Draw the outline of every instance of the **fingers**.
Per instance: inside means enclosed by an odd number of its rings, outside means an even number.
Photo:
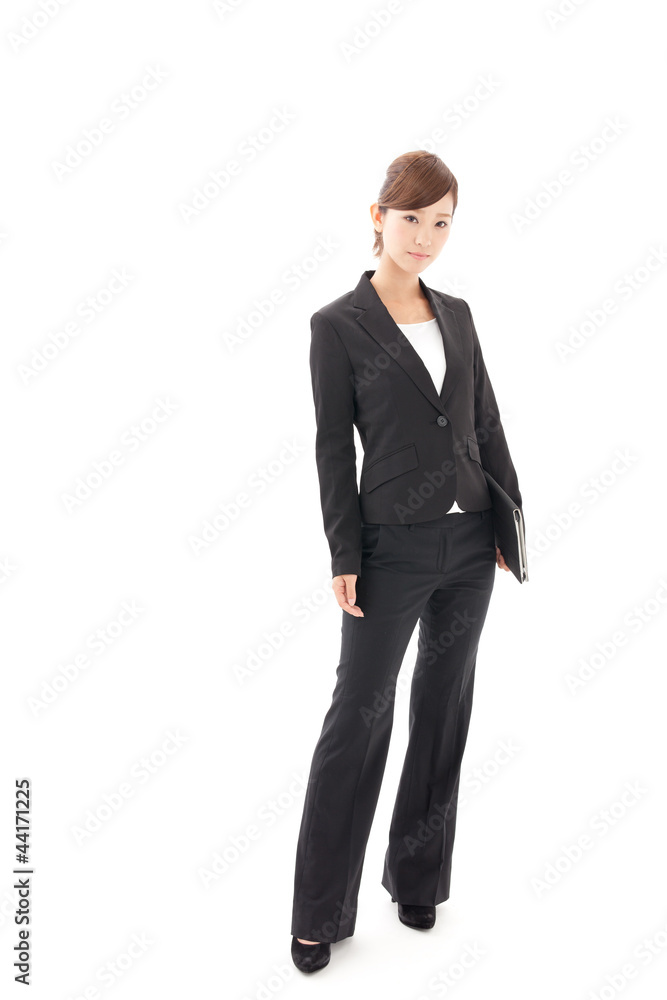
[[[356,597],[356,574],[338,576],[334,578],[332,585],[337,602],[342,609],[356,617],[364,617],[363,612],[355,605]]]
[[[510,571],[509,567],[505,561],[499,548],[496,545],[496,558],[498,566],[506,571]]]

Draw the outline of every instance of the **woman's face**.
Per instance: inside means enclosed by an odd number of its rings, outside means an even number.
[[[383,256],[387,255],[401,268],[410,273],[418,273],[424,270],[437,258],[447,241],[451,227],[454,208],[451,191],[436,203],[420,209],[408,210],[387,209],[384,215],[380,214],[376,202],[371,208],[374,226],[383,233]]]

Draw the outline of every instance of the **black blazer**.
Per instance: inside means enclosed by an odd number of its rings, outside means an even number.
[[[439,395],[427,367],[388,312],[370,280],[375,270],[364,271],[356,287],[321,308],[311,316],[310,366],[317,427],[315,447],[324,527],[331,551],[332,575],[361,574],[361,522],[399,524],[430,520],[447,512],[455,500],[463,510],[478,511],[491,507],[491,499],[482,469],[482,465],[521,508],[522,498],[470,310],[465,300],[427,287],[420,277],[419,284],[438,322],[445,350],[446,376]],[[356,425],[364,450],[359,489],[357,483],[354,429]]]

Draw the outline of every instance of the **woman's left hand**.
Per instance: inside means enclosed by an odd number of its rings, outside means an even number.
[[[509,567],[506,563],[499,548],[496,545],[496,560],[499,567],[505,569],[506,571],[510,571]]]

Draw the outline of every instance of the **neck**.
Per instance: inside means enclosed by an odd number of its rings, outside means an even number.
[[[373,275],[369,280],[383,300],[390,300],[396,303],[409,303],[423,297],[419,283],[419,275],[407,272],[397,266],[394,261],[385,254],[383,254]]]

